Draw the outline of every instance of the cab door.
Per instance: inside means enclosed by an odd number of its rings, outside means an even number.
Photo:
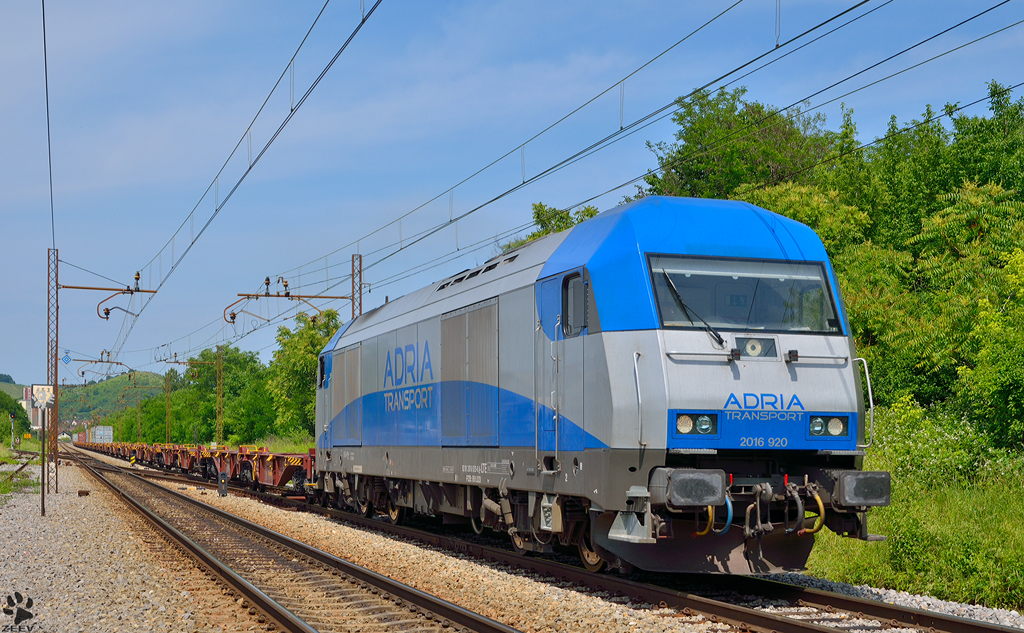
[[[561,333],[561,286],[562,276],[558,275],[541,281],[537,283],[537,303],[539,327],[535,331],[535,407],[537,418],[537,447],[539,451],[554,451],[556,446],[556,428],[558,420],[559,403],[559,377],[560,343],[564,338]]]

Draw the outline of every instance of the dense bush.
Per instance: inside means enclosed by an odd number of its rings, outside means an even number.
[[[1018,526],[1024,511],[1024,459],[1016,453],[993,447],[990,438],[950,408],[922,408],[906,396],[893,406],[879,411],[876,420],[876,441],[867,459],[866,468],[888,470],[893,474],[892,506],[872,510],[869,520],[872,532],[887,535],[885,543],[866,543],[826,533],[819,534],[808,572],[835,580],[930,594],[945,599],[1018,609],[1024,602],[1024,535]]]

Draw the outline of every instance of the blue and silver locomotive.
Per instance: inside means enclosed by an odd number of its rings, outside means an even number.
[[[380,510],[397,523],[407,511],[443,517],[443,521],[509,533],[516,550],[545,552],[559,545],[575,547],[588,568],[755,573],[802,568],[819,529],[867,540],[866,512],[890,501],[889,473],[861,470],[870,435],[870,409],[864,406],[861,368],[835,276],[821,241],[809,227],[744,202],[649,197],[605,212],[569,230],[542,238],[363,314],[338,331],[320,355],[317,396],[317,478],[313,492],[320,500],[369,514]]]

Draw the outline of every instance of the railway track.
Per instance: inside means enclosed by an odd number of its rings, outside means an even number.
[[[793,585],[749,576],[707,575],[677,577],[664,574],[648,574],[638,580],[606,574],[597,574],[555,560],[522,556],[510,550],[403,525],[309,504],[293,498],[232,486],[230,491],[269,503],[312,512],[334,519],[442,548],[526,572],[557,579],[615,596],[625,596],[634,601],[675,608],[683,615],[701,615],[713,622],[719,622],[740,631],[759,631],[783,633],[854,631],[923,631],[939,633],[1020,633],[1019,629]],[[161,471],[137,471],[141,476],[213,488],[217,486],[201,478]]]
[[[514,629],[335,557],[331,555],[167,489],[133,474],[83,455],[71,453],[87,470],[130,504],[222,581],[230,595],[244,598],[243,605],[270,631],[375,631],[511,633]]]

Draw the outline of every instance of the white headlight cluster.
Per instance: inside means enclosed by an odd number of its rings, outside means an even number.
[[[836,437],[848,435],[848,418],[836,416],[828,418],[818,416],[813,416],[810,420],[809,429],[811,436],[831,436]]]
[[[700,434],[705,435],[717,433],[717,415],[678,413],[676,419],[676,433],[682,435]]]

